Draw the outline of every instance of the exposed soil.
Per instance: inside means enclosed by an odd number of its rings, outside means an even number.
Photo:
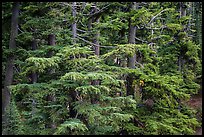
[[[200,109],[201,110],[200,113],[202,113],[202,94],[197,94],[199,95],[195,95],[191,97],[190,101],[187,102],[187,104],[191,107],[195,109]],[[195,134],[198,135],[202,135],[202,126],[197,129]],[[202,116],[202,114],[197,114],[200,115]],[[199,115],[198,117],[200,117]]]
[[[201,108],[202,108],[202,93],[201,95],[199,94],[200,95],[195,95],[191,97],[190,101],[187,102],[187,104],[191,107],[196,109]]]

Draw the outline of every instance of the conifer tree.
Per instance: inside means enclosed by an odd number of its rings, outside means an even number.
[[[26,2],[21,4],[21,8],[19,18],[19,31],[16,40],[18,48],[13,52],[16,56],[14,63],[16,72],[13,77],[14,81],[12,85],[8,86],[12,95],[11,107],[7,109],[8,113],[9,123],[3,125],[4,134],[9,134],[68,135],[181,135],[194,134],[196,129],[202,124],[196,119],[196,110],[190,108],[185,102],[189,100],[192,95],[197,93],[200,87],[198,80],[202,80],[201,67],[201,54],[200,41],[192,38],[192,35],[202,33],[197,31],[194,25],[196,21],[189,16],[198,12],[190,12],[188,5],[196,3],[178,2],[106,2],[102,3],[96,2]],[[8,38],[9,31],[4,28],[3,47],[1,48],[6,49],[3,53],[4,60],[9,54],[7,45],[9,41]],[[6,19],[12,11],[8,11],[9,4],[3,4],[4,9],[2,13],[3,17],[3,22],[9,22]],[[6,82],[2,76],[3,83]],[[2,65],[5,66],[5,60]]]

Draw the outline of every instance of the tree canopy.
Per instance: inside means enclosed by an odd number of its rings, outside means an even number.
[[[2,2],[2,111],[2,134],[7,135],[127,135],[189,135],[194,134],[197,127],[201,126],[201,122],[196,118],[197,110],[189,107],[186,103],[191,97],[201,91],[202,73],[202,3],[198,2]]]

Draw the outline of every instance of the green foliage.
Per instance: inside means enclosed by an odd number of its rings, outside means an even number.
[[[7,108],[5,112],[4,116],[1,117],[5,119],[5,121],[6,122],[2,123],[2,134],[5,135],[20,135],[25,134],[25,128],[26,124],[25,126],[23,119],[20,114],[19,110],[18,110],[15,102],[14,99],[12,99],[10,104]]]
[[[56,67],[56,68],[58,67],[58,63],[60,60],[60,58],[56,56],[54,56],[50,58],[45,58],[31,57],[27,59],[26,58],[26,62],[28,62],[28,66],[29,65],[31,66],[26,68],[28,69],[25,71],[30,72],[44,72],[46,68]]]
[[[86,2],[77,2],[76,11],[76,17],[72,16],[72,3],[68,2],[50,3],[52,2],[27,2],[21,4],[21,11],[19,21],[19,33],[16,39],[17,49],[14,51],[9,50],[10,23],[9,19],[11,15],[11,3],[3,3],[2,19],[3,21],[2,44],[3,54],[2,65],[3,71],[2,82],[4,82],[4,77],[6,69],[6,59],[12,55],[16,56],[14,63],[14,81],[10,87],[12,98],[11,103],[6,112],[7,123],[3,123],[2,129],[4,134],[45,135],[148,135],[192,135],[201,124],[196,118],[196,114],[201,112],[189,108],[184,102],[189,100],[192,94],[197,94],[201,86],[199,82],[202,81],[201,66],[202,61],[201,56],[202,43],[197,38],[193,39],[195,33],[199,38],[201,33],[195,24],[199,25],[201,11],[196,11],[197,15],[187,8],[187,16],[180,17],[180,4],[171,2],[136,2],[137,6],[136,10],[130,10],[131,2],[114,2],[110,3]],[[135,44],[128,44],[130,19],[136,30]],[[72,44],[73,39],[71,26],[74,21],[77,23],[77,44]],[[128,58],[134,55],[136,55],[135,68],[128,68]],[[47,39],[49,34],[54,34],[56,37],[56,45],[50,46]],[[100,56],[94,55],[95,46],[90,43],[99,43],[100,47]],[[134,90],[134,95],[127,96],[127,85],[131,85]],[[33,72],[38,74],[36,83],[31,83],[30,79]],[[37,44],[37,50],[31,50],[31,44],[32,40],[36,40]],[[195,13],[197,3],[185,3],[188,7],[192,4]],[[132,76],[132,86],[127,79],[128,74]],[[96,40],[96,34],[100,33],[99,37]],[[95,22],[98,17],[100,22]],[[51,52],[53,57],[48,57]],[[97,11],[93,11],[96,6]]]
[[[82,135],[89,129],[78,119],[71,119],[67,121],[66,121],[62,124],[59,126],[58,125],[57,131],[53,134],[55,135],[62,134],[60,135],[65,135],[69,134],[74,135],[78,135],[82,134]]]

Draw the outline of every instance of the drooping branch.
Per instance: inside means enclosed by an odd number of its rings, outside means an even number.
[[[108,7],[112,4],[109,4],[100,9],[96,12],[88,14],[84,14],[82,15],[89,16],[91,19],[91,17],[96,16],[99,14],[100,14],[106,11],[107,10],[107,6]],[[96,5],[92,6],[94,8],[97,6],[94,6]]]
[[[140,63],[136,61],[134,62],[139,65],[143,68],[145,67]]]
[[[76,37],[77,38],[91,45],[98,46],[97,44],[91,42],[80,37],[79,37],[78,33]],[[113,46],[101,46],[99,47],[108,48],[116,48]]]
[[[135,38],[136,40],[146,43],[148,43],[148,41],[145,41],[140,39],[136,37]]]
[[[165,9],[161,11],[157,14],[158,15],[153,16],[150,21],[147,25],[150,25],[154,19],[158,16],[163,12],[168,11],[170,9]]]
[[[102,8],[98,11],[92,14],[89,14],[89,16],[94,16],[100,13],[104,12],[105,9],[111,5],[112,4],[108,4],[108,5]]]

